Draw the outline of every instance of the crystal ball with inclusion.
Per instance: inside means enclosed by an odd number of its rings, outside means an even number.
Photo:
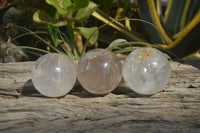
[[[123,77],[127,86],[137,93],[147,95],[151,95],[156,93],[164,89],[168,82],[170,78],[171,69],[170,64],[166,56],[158,50],[153,48],[147,48],[139,48],[132,52],[130,54],[127,58],[123,65],[123,71],[122,69]]]
[[[119,84],[121,80],[122,76],[121,69],[122,69],[122,65],[120,61],[115,54],[107,50],[103,49],[95,49],[88,52],[83,56],[79,62],[78,67],[78,72],[77,76],[80,83],[84,89],[93,94],[102,95],[107,94],[114,90]]]
[[[67,56],[55,53],[49,53],[51,54],[47,54],[39,58],[36,62],[32,70],[32,80],[33,84],[38,91],[42,94],[49,97],[58,97],[63,96],[69,92],[73,87],[75,83],[77,74],[76,66]]]

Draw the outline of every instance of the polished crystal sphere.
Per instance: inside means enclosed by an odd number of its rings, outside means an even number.
[[[168,82],[170,78],[171,69],[170,64],[168,60],[165,55],[158,50],[153,48],[147,48],[149,47],[145,48],[139,48],[132,52],[130,54],[127,58],[123,65],[123,69],[122,71],[123,75],[126,85],[134,91],[140,94],[144,94],[149,95],[154,94],[164,89]]]
[[[77,72],[76,71],[77,67],[76,66],[67,56],[55,53],[49,53],[51,54],[47,54],[39,58],[36,62],[32,70],[32,80],[33,84],[38,91],[42,94],[49,97],[58,97],[63,96],[69,92],[73,87],[76,81]]]
[[[79,62],[78,67],[78,79],[83,88],[89,92],[93,94],[104,95],[102,94],[107,94],[114,90],[119,84],[121,80],[122,76],[121,72],[122,66],[120,61],[116,56],[116,55],[109,51],[104,49],[95,49],[88,52],[83,56]]]

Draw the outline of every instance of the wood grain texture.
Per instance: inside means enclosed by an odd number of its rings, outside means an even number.
[[[41,95],[36,91],[32,84],[30,79],[31,77],[30,71],[34,62],[30,62],[10,63],[0,64],[0,133],[21,132],[42,132],[60,132],[75,133],[86,132],[90,133],[103,132],[115,133],[140,132],[165,132],[163,133],[176,132],[187,133],[189,132],[200,133],[200,61],[176,61],[172,62],[171,61],[172,73],[170,81],[165,90],[152,96],[146,96],[138,95],[127,88],[123,88],[124,84],[123,81],[120,85],[114,92],[104,96],[97,96],[90,94],[85,91],[78,85],[67,95],[61,98],[48,98]]]

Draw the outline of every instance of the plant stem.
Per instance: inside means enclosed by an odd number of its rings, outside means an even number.
[[[53,27],[50,25],[47,26],[49,33],[50,31],[50,36],[53,42],[55,47],[57,48],[58,46],[57,38],[57,34],[56,27]]]
[[[75,34],[73,28],[74,30],[74,22],[71,22],[69,21],[67,26],[69,34],[71,41],[70,39],[72,46],[71,44],[72,48],[75,58],[75,60],[79,60],[80,58],[80,56],[76,47],[75,40]]]

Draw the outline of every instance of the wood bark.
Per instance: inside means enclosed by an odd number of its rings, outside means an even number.
[[[172,73],[170,81],[165,89],[161,92],[154,95],[148,96],[139,95],[127,88],[126,89],[123,81],[118,88],[108,95],[102,96],[96,96],[88,93],[82,89],[78,83],[76,85],[70,93],[61,98],[48,98],[38,93],[32,84],[31,79],[31,69],[35,62],[5,63],[0,63],[0,133],[21,132],[62,132],[73,133],[86,132],[90,133],[103,132],[121,132],[127,133],[128,132],[182,132],[192,132],[196,133],[200,132],[200,61],[185,61],[175,61],[171,62]]]

